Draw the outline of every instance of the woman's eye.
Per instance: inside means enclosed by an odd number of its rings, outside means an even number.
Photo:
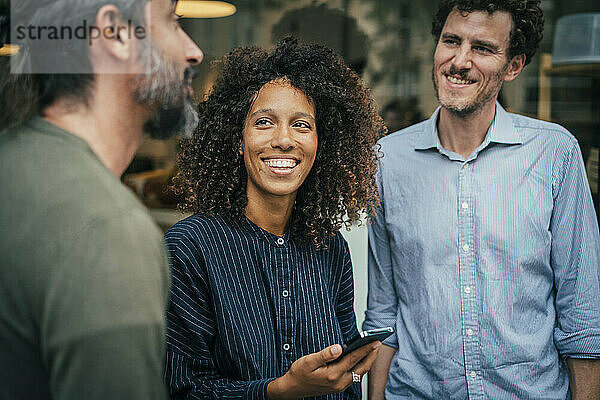
[[[255,123],[255,125],[270,125],[271,123],[268,119],[264,119],[258,119]]]
[[[311,125],[304,121],[296,121],[293,126],[306,129],[311,129]]]

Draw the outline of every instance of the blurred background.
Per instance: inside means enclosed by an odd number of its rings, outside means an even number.
[[[206,54],[194,84],[196,95],[200,101],[208,93],[215,78],[214,61],[236,47],[248,45],[270,47],[281,37],[290,34],[307,41],[319,42],[335,49],[369,86],[390,132],[394,131],[429,117],[437,106],[431,82],[432,57],[435,43],[430,33],[432,16],[438,0],[339,0],[323,1],[301,0],[234,0],[226,2],[214,1],[180,0],[178,13],[184,14],[183,27]],[[500,102],[510,111],[562,124],[577,137],[581,146],[597,212],[599,208],[598,181],[598,154],[600,146],[600,2],[596,0],[542,0],[546,21],[544,39],[535,57],[518,79],[504,85]],[[176,210],[177,197],[168,188],[174,172],[178,142],[174,139],[167,142],[147,140],[138,153],[123,179],[148,206],[158,223],[166,230],[183,215]],[[364,225],[344,234],[350,243],[356,274],[356,310],[360,325],[363,318],[366,301],[366,230]],[[0,62],[6,62],[12,50],[6,46],[0,49]]]
[[[307,41],[319,42],[335,49],[369,86],[390,132],[427,118],[437,107],[431,81],[432,57],[435,43],[430,33],[432,16],[437,0],[333,0],[324,2],[307,0],[239,0],[226,2],[186,0],[180,1],[178,12],[184,15],[183,26],[205,53],[205,60],[198,68],[199,74],[194,83],[196,95],[200,101],[209,90],[215,78],[214,61],[238,46],[255,45],[269,48],[282,37],[291,34]],[[504,85],[501,95],[501,104],[510,111],[562,124],[577,137],[581,145],[595,202],[598,210],[598,151],[600,140],[600,3],[595,0],[543,0],[542,4],[546,19],[544,39],[535,57],[517,80]],[[143,145],[124,178],[150,207],[171,209],[178,199],[172,194],[164,191],[163,181],[172,175],[178,143],[174,139],[167,143],[149,140]],[[163,223],[166,228],[171,222],[167,217]]]

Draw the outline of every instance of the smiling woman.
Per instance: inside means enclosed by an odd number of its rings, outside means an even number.
[[[267,207],[265,203],[272,201],[278,202],[282,210],[292,209],[297,191],[308,175],[314,163],[317,147],[317,136],[314,106],[302,92],[291,86],[284,78],[266,83],[257,95],[245,124],[242,146],[244,161],[248,175],[247,195],[250,203],[260,203],[247,206],[246,214],[253,207],[259,212]],[[248,216],[252,220],[261,219],[260,215]],[[284,225],[275,233],[283,234]],[[267,219],[266,224],[271,225]]]
[[[345,224],[349,226],[360,217],[363,210],[372,213],[378,202],[375,176],[377,155],[374,149],[382,124],[370,94],[356,74],[350,70],[334,52],[319,45],[304,45],[290,39],[281,42],[271,54],[257,47],[236,49],[221,62],[219,76],[208,99],[199,106],[200,121],[197,134],[184,144],[179,160],[180,172],[178,176],[179,189],[187,197],[182,209],[206,215],[218,215],[233,223],[245,221],[248,202],[248,160],[239,153],[245,133],[255,128],[248,125],[247,115],[256,112],[257,96],[271,96],[278,84],[265,91],[265,85],[273,81],[286,82],[298,98],[304,98],[303,112],[311,114],[313,119],[304,121],[318,138],[318,146],[313,167],[299,186],[288,226],[295,241],[313,244],[319,248]],[[259,123],[269,127],[274,122],[264,118]],[[299,132],[297,127],[289,132]]]
[[[233,51],[221,64],[220,74],[209,97],[199,106],[200,124],[195,136],[185,143],[179,160],[181,189],[187,196],[184,208],[197,213],[173,226],[165,236],[171,254],[173,279],[168,317],[166,378],[173,398],[299,398],[324,395],[328,398],[359,398],[359,378],[369,370],[377,355],[379,343],[369,344],[341,357],[341,345],[358,335],[353,307],[353,272],[348,247],[338,229],[357,220],[363,211],[372,212],[378,201],[375,179],[377,155],[375,143],[382,125],[369,93],[360,80],[332,51],[322,46],[301,44],[289,38],[281,42],[271,54],[258,48],[243,48]]]

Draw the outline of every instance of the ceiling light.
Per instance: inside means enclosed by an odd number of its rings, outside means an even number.
[[[177,4],[176,13],[184,18],[213,18],[224,17],[232,15],[236,12],[236,7],[230,3],[222,1],[207,1],[185,0],[180,0]]]
[[[0,47],[0,56],[11,56],[17,54],[19,51],[19,46],[17,45],[6,44],[2,47]]]

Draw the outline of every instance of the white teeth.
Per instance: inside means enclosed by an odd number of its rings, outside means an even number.
[[[279,168],[291,168],[295,167],[297,163],[296,160],[290,159],[267,159],[263,161],[270,167]]]
[[[455,84],[469,84],[473,82],[471,81],[463,80],[456,78],[452,76],[446,75],[448,76],[446,76],[449,81]]]

